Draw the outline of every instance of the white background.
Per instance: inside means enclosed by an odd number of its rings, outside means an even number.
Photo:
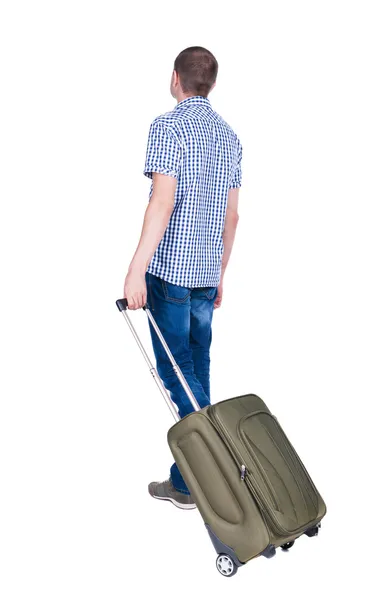
[[[386,538],[385,450],[386,354],[386,33],[385,3],[376,1],[208,2],[51,1],[21,2],[3,2],[0,15],[1,99],[1,417],[0,530],[1,599],[86,599],[251,597],[296,599],[381,596]],[[172,420],[114,301],[122,295],[125,272],[137,244],[150,183],[142,174],[149,125],[155,116],[174,107],[168,84],[176,54],[189,45],[206,45],[220,61],[218,84],[209,100],[238,133],[245,147],[239,228],[225,283],[224,304],[215,314],[212,354],[212,401],[247,393],[258,393],[276,414],[305,463],[329,508],[319,539],[301,538],[287,555],[251,561],[231,580],[220,577],[215,568],[215,554],[197,511],[185,512],[148,497],[147,482],[167,476],[171,458],[165,437]],[[142,310],[131,316],[150,351],[150,337]]]

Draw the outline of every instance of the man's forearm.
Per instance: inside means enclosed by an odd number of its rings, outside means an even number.
[[[160,202],[155,199],[151,199],[145,212],[142,230],[139,243],[136,250],[129,267],[129,270],[134,270],[138,272],[145,273],[150,262],[165,232],[167,226],[169,222],[173,207],[169,202]]]
[[[221,275],[222,280],[227,267],[231,254],[234,242],[239,217],[237,213],[232,212],[226,215],[225,226],[223,232],[223,242],[224,248],[222,260]]]

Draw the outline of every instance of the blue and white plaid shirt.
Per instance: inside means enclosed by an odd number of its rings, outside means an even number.
[[[173,284],[191,288],[217,286],[220,281],[223,241],[222,237],[229,189],[241,187],[241,167],[242,149],[239,139],[230,127],[212,108],[208,99],[201,96],[192,96],[178,103],[174,110],[156,118],[150,126],[144,174],[151,178],[154,172],[176,177],[177,183],[174,208],[166,231],[148,267],[148,272]]]

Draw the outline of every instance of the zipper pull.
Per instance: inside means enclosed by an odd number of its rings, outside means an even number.
[[[245,465],[241,465],[240,477],[242,481],[244,481],[246,473],[246,467]]]

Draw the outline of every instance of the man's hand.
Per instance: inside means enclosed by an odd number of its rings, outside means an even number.
[[[214,309],[218,308],[221,306],[223,294],[223,281],[221,281],[218,287],[217,292],[217,296],[214,305]]]
[[[142,271],[134,270],[130,268],[125,279],[124,290],[124,296],[127,300],[129,310],[135,310],[141,308],[146,304],[147,296],[147,292],[145,279],[145,275]]]

